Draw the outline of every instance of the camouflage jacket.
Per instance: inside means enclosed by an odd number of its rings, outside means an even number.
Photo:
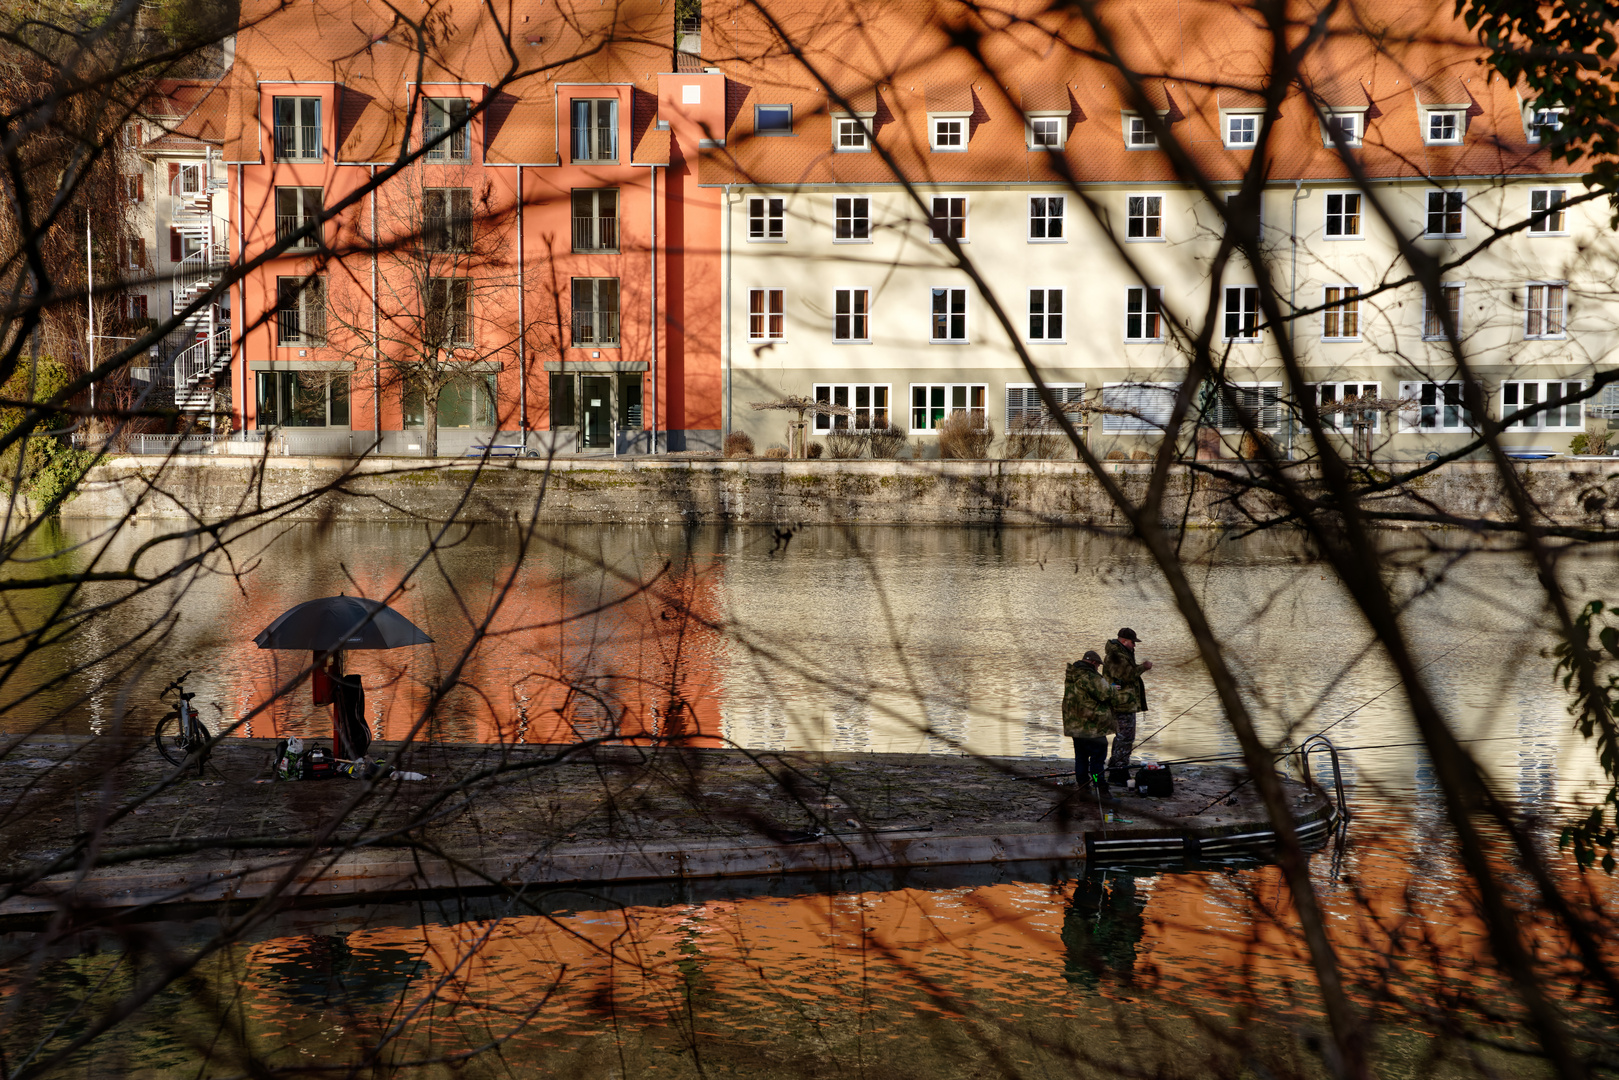
[[[1062,711],[1064,734],[1071,737],[1088,738],[1100,738],[1117,732],[1118,728],[1112,704],[1112,696],[1105,678],[1088,664],[1078,661],[1067,665]]]
[[[1147,710],[1147,705],[1144,684],[1141,678],[1142,668],[1136,661],[1133,651],[1125,647],[1115,638],[1106,643],[1102,674],[1109,683],[1113,694],[1114,708],[1117,712],[1135,712]]]

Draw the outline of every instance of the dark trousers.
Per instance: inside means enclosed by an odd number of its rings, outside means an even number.
[[[1078,783],[1082,785],[1099,778],[1103,768],[1107,745],[1106,737],[1073,737],[1075,756],[1075,772]]]
[[[1117,712],[1115,716],[1118,724],[1118,729],[1108,763],[1110,768],[1127,768],[1135,740],[1136,730],[1136,712]]]

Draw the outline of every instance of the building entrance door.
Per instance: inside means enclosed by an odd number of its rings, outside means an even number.
[[[582,377],[581,412],[581,447],[586,448],[609,448],[613,445],[612,404],[612,378],[608,376],[587,376]]]

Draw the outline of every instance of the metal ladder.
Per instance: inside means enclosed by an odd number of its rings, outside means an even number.
[[[1346,822],[1353,816],[1347,805],[1338,752],[1331,742],[1323,735],[1318,733],[1307,738],[1299,747],[1298,752],[1303,782],[1308,787],[1317,787],[1311,775],[1310,764],[1310,755],[1323,750],[1329,754],[1333,773],[1335,802],[1340,821]]]

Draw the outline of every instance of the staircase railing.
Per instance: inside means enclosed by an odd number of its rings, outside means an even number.
[[[194,389],[201,380],[213,374],[228,361],[230,350],[230,329],[228,324],[221,324],[211,335],[205,334],[194,344],[175,356],[173,366],[176,398],[180,398]]]

